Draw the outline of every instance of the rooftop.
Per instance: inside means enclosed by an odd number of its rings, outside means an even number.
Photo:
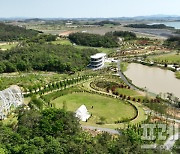
[[[91,58],[96,59],[106,56],[106,53],[98,53],[96,54],[91,56]]]

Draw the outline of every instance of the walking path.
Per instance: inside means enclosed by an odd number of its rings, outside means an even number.
[[[120,61],[119,59],[117,63],[118,73],[121,78],[125,83],[126,84],[132,89],[136,90],[140,90],[139,89],[129,82],[125,76],[121,71],[120,65]]]
[[[115,134],[120,135],[120,132],[114,129],[104,128],[100,127],[88,126],[80,126],[84,129],[95,130],[105,132],[107,132],[111,134]]]

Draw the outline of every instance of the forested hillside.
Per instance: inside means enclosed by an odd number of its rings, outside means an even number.
[[[51,71],[55,71],[59,72],[72,71],[81,70],[85,68],[88,65],[89,61],[90,55],[97,53],[97,50],[91,49],[78,49],[71,46],[54,45],[50,44],[30,44],[32,45],[27,45],[23,47],[17,47],[11,50],[7,51],[0,51],[0,73],[4,72],[25,71],[32,70]]]
[[[159,152],[151,150],[146,151],[140,148],[141,140],[137,133],[135,133],[131,130],[126,133],[123,133],[124,135],[114,137],[107,133],[100,134],[94,137],[89,133],[81,130],[80,125],[78,119],[74,117],[74,113],[63,110],[52,108],[41,111],[33,110],[26,110],[22,108],[15,112],[19,112],[18,119],[18,124],[15,123],[9,126],[6,126],[0,123],[0,153],[3,154],[9,153],[7,154],[63,154],[63,153],[67,154],[71,153],[76,154],[113,154],[129,153],[130,154],[148,153]],[[163,150],[160,151],[163,153]]]
[[[28,38],[30,38],[37,35],[40,32],[33,30],[27,30],[24,28],[16,26],[4,24],[5,23],[0,23],[0,41],[13,41],[22,40]]]
[[[88,46],[95,47],[102,47],[109,48],[118,47],[118,45],[116,37],[110,36],[102,36],[97,34],[81,33],[72,33],[74,34],[70,34],[69,38],[72,42],[77,44],[78,45]]]

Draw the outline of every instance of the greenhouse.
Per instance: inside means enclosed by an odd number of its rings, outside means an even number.
[[[23,95],[21,90],[20,87],[13,85],[15,86],[12,86],[2,91],[0,91],[0,119],[5,119],[10,111],[15,108],[23,104]]]

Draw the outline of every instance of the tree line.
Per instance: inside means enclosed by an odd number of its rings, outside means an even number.
[[[107,24],[116,25],[122,25],[118,22],[106,20],[104,20],[102,21],[91,23],[87,22],[86,25],[96,25],[103,26]]]
[[[7,51],[0,51],[0,73],[6,72],[25,71],[36,70],[45,71],[66,72],[73,71],[82,70],[87,67],[88,64],[90,59],[90,55],[97,53],[97,50],[93,49],[78,49],[71,46],[56,45],[50,44],[45,44],[31,43],[31,45],[27,44],[20,45],[17,47]]]
[[[24,29],[26,28],[11,25],[3,24],[5,23],[0,23],[0,41],[14,41],[23,40],[29,38],[31,38],[38,35],[39,33],[39,31],[28,29]]]
[[[143,28],[156,29],[161,29],[172,28],[174,27],[167,26],[163,24],[156,24],[152,25],[144,24],[130,24],[123,26],[125,27],[138,28]]]
[[[82,33],[74,33],[69,35],[69,40],[70,38],[71,42],[76,43],[78,45],[88,46],[95,47],[101,47],[110,48],[117,47],[119,46],[117,40],[117,38],[112,36],[104,36],[96,34]]]
[[[180,50],[180,36],[172,36],[170,37],[166,40],[164,44],[169,47],[170,47]]]
[[[127,31],[116,31],[112,32],[109,32],[104,35],[110,36],[121,37],[125,39],[123,40],[132,40],[137,39],[137,37],[135,33]]]

